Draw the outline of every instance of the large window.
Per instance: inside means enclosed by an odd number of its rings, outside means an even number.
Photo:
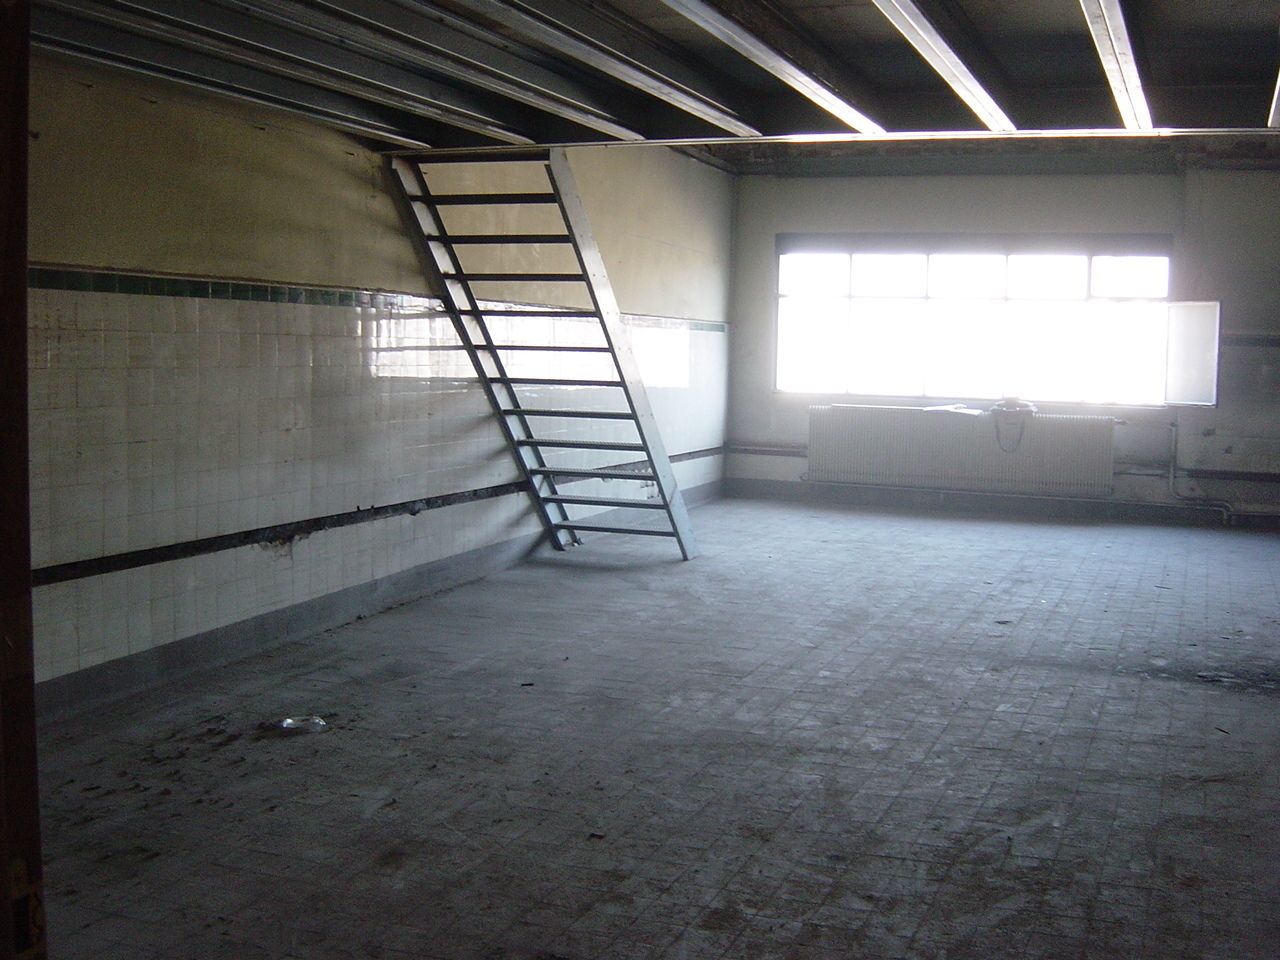
[[[1014,396],[1030,400],[1148,405],[1215,402],[1217,304],[1170,304],[1168,256],[1149,253],[890,251],[861,248],[847,251],[803,249],[780,253],[778,276],[777,387],[785,391],[882,397],[986,399]]]

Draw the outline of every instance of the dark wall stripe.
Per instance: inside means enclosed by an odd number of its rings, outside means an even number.
[[[725,447],[705,448],[705,449],[670,455],[669,460],[673,463],[695,460],[714,456],[723,455],[725,451]]]
[[[729,453],[774,456],[784,457],[807,458],[808,454],[808,449],[806,445],[796,445],[792,446],[772,445],[728,444],[725,449]]]
[[[36,266],[28,268],[28,288],[35,289],[100,292],[260,302],[302,303],[310,305],[391,309],[420,309],[429,305],[443,312],[438,300],[428,295],[348,288],[315,287],[258,282],[143,274],[46,266]],[[629,325],[662,327],[724,333],[728,327],[724,322],[630,314],[623,313],[623,318]]]
[[[314,533],[400,515],[414,516],[423,511],[526,492],[529,488],[523,480],[503,484],[369,508],[239,532],[44,567],[32,572],[33,585],[38,587],[247,546],[270,544],[282,545]]]
[[[311,305],[349,307],[405,308],[431,302],[431,298],[425,295],[356,289],[314,287],[102,271],[49,267],[31,267],[28,271],[28,286],[33,289],[83,291],[261,302],[303,303]]]
[[[1185,470],[1180,470],[1178,474],[1194,479],[1203,479],[1270,483],[1280,483],[1280,473],[1270,472],[1190,468]]]
[[[414,516],[422,511],[527,492],[529,487],[523,480],[381,506],[375,506],[322,517],[290,522],[256,529],[47,566],[32,571],[33,585],[39,587],[252,545],[282,545],[314,533],[400,515]],[[724,450],[718,447],[671,455],[672,462],[682,462],[722,454]],[[608,469],[644,468],[647,461],[611,465]],[[579,478],[564,478],[560,483],[573,482]]]

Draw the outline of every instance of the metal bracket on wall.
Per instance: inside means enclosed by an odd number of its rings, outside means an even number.
[[[686,560],[697,554],[688,515],[652,412],[607,275],[563,148],[534,148],[515,155],[404,154],[389,158],[390,180],[432,288],[438,291],[499,423],[552,545],[559,550],[580,543],[581,531],[673,537]],[[463,192],[455,185],[467,182],[466,164],[502,163],[504,176],[537,186],[505,192]],[[626,526],[591,516],[603,509],[634,509],[664,516],[662,526]],[[532,302],[518,291],[533,290],[557,303]],[[432,180],[453,180],[451,192],[433,191]],[[630,495],[617,496],[604,485],[630,487]],[[588,489],[566,494],[561,488],[578,482]],[[522,220],[537,227],[515,231],[510,224]],[[603,454],[630,453],[622,465],[614,458]],[[556,271],[536,268],[547,263],[559,265]]]

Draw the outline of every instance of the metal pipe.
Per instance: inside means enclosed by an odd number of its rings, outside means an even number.
[[[1172,420],[1169,425],[1170,429],[1170,457],[1168,477],[1168,482],[1170,495],[1179,501],[1191,503],[1221,512],[1223,525],[1230,525],[1233,513],[1233,508],[1230,502],[1205,498],[1184,496],[1176,490],[1176,474],[1178,459],[1178,441],[1179,433],[1177,420]]]

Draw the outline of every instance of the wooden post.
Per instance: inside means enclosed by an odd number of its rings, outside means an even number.
[[[0,835],[8,894],[6,907],[0,913],[0,959],[41,960],[46,957],[36,757],[33,639],[31,610],[27,340],[27,182],[30,0],[0,0],[0,749]]]

